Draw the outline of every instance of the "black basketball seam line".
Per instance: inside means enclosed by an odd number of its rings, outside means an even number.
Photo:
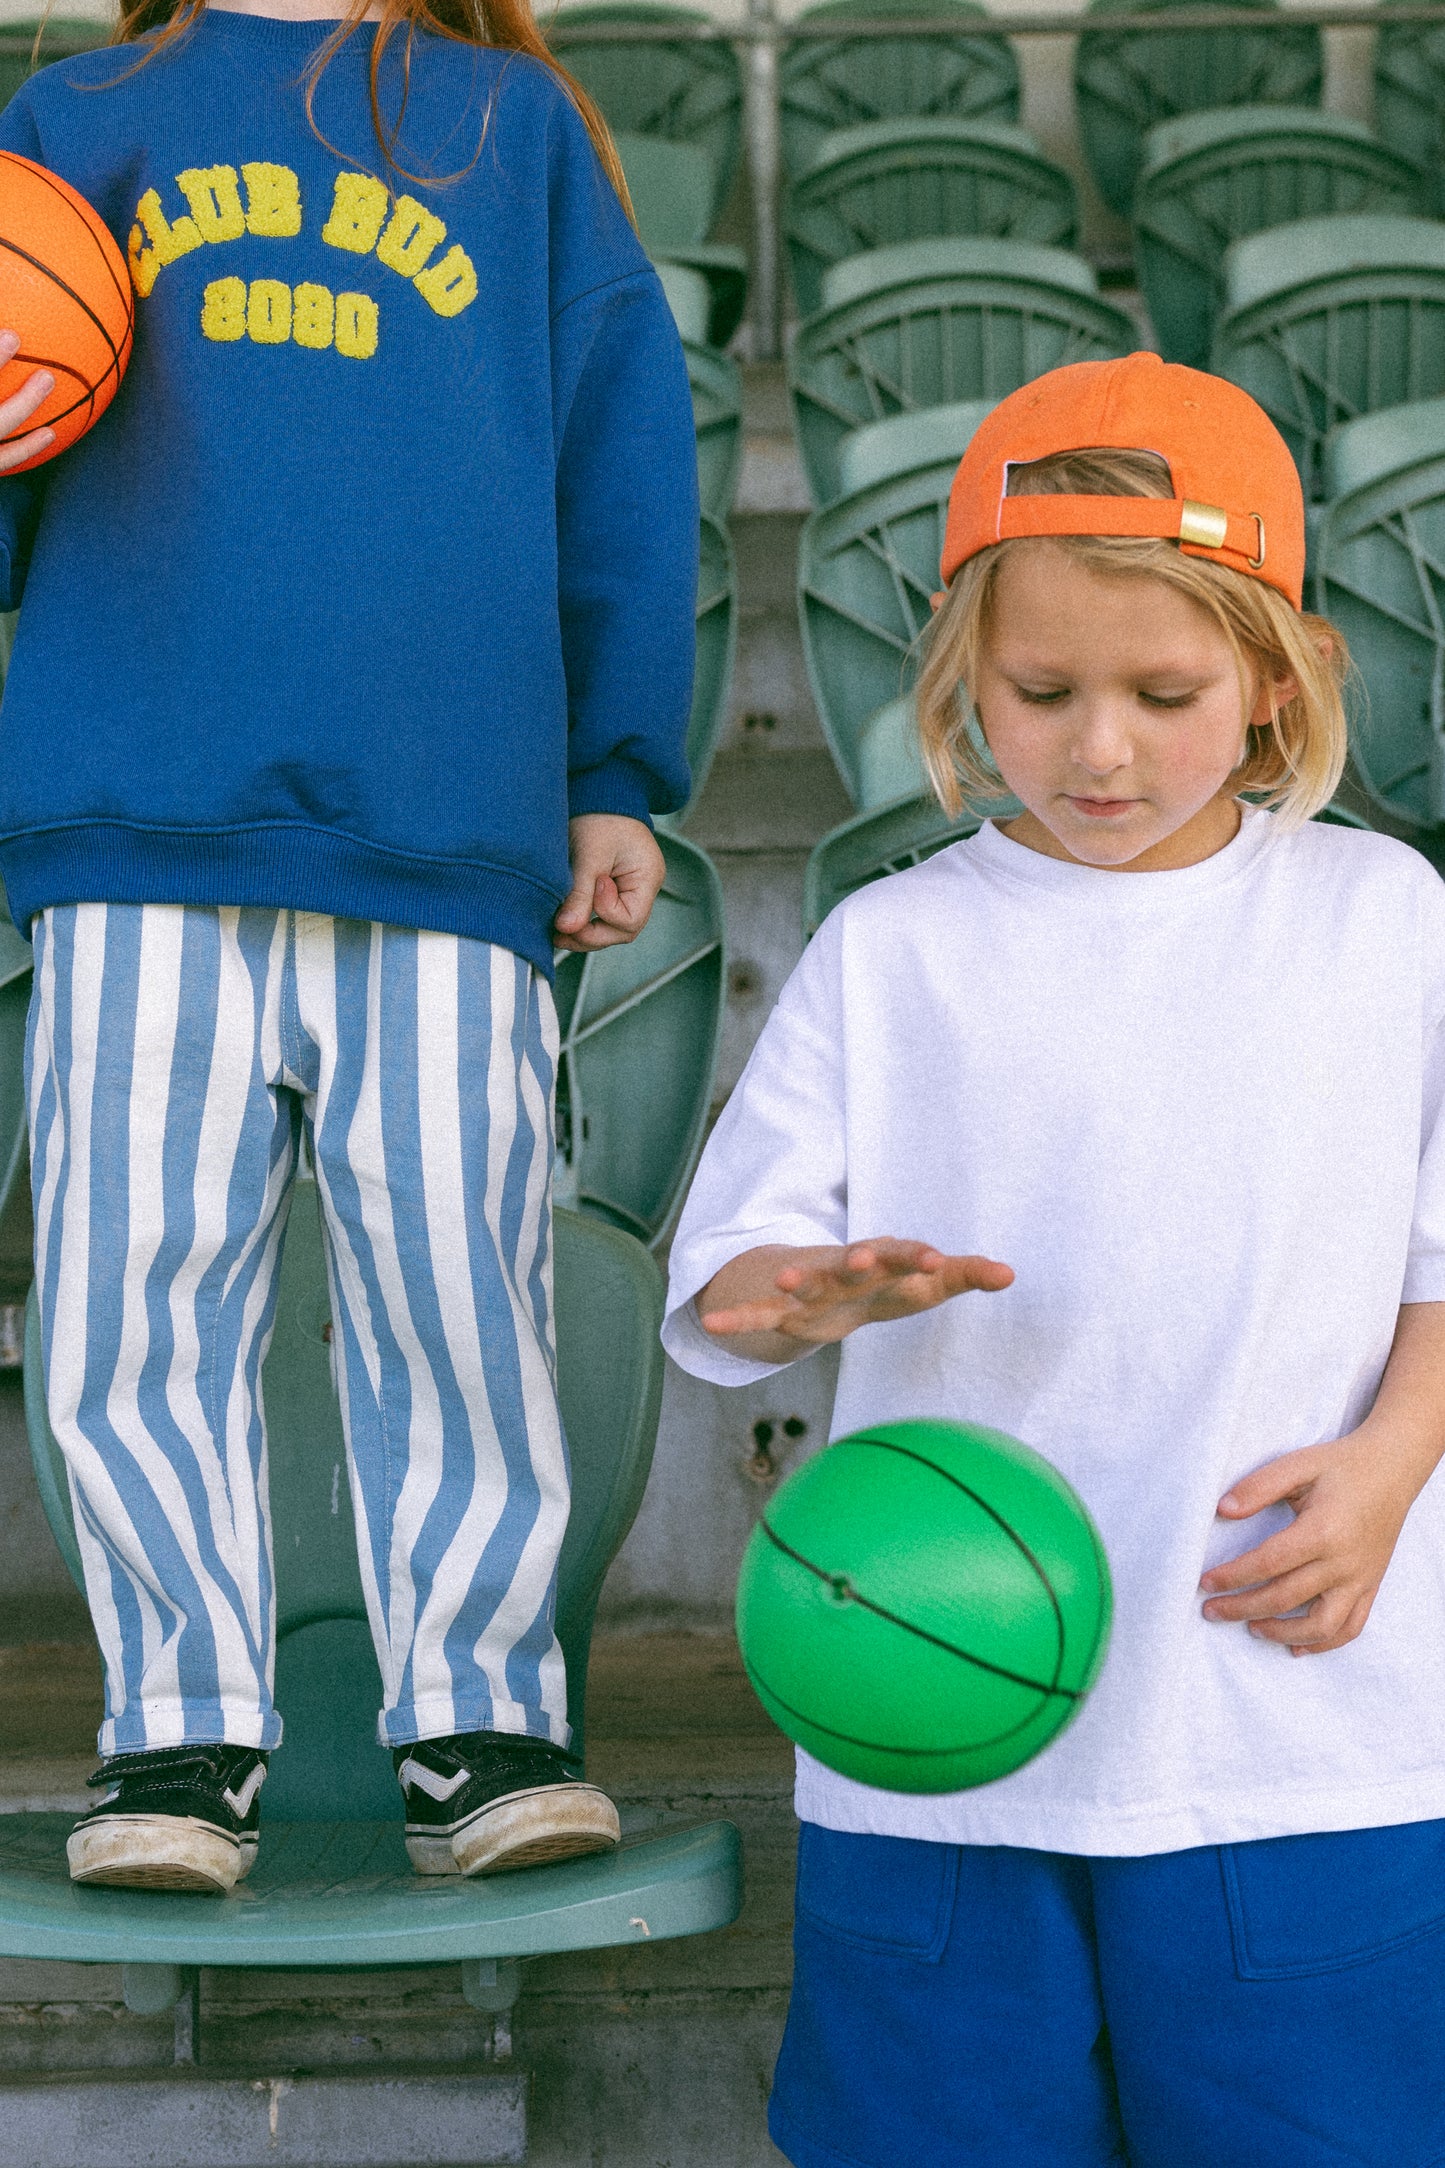
[[[975,1655],[900,1617],[861,1594],[849,1582],[847,1599],[886,1621],[975,1667],[1040,1695],[1073,1701],[1079,1698],[1077,1691],[1057,1684],[1046,1685]],[[773,1544],[825,1584],[836,1585],[837,1578],[791,1547],[780,1537],[764,1517],[758,1524]]]
[[[0,247],[9,251],[27,262],[55,284],[78,305],[100,333],[110,351],[113,366],[118,362],[119,349],[103,323],[86,301],[57,273],[8,237],[0,234]]]
[[[1064,1657],[1066,1642],[1066,1628],[1058,1598],[1040,1560],[996,1508],[970,1486],[925,1456],[895,1442],[863,1432],[856,1441],[914,1460],[956,1487],[990,1517],[1028,1561],[1044,1589],[1055,1617],[1058,1651],[1053,1679],[1056,1687]]]
[[[46,369],[66,375],[83,385],[88,385],[88,380],[82,372],[68,364],[43,355],[28,354],[18,350],[11,358],[13,363],[26,365],[32,369]]]
[[[118,296],[125,303],[128,320],[133,321],[134,309],[134,297],[128,276],[123,282],[117,275],[115,269],[93,229],[87,225],[86,230],[93,242]],[[22,159],[19,153],[0,152],[8,161],[24,165],[25,169],[43,182],[73,213],[74,207],[65,191],[55,185],[57,177],[36,162]],[[95,206],[88,206],[93,212]]]
[[[37,428],[52,428],[75,412],[88,398],[92,404],[111,375],[115,374],[119,382],[120,367],[118,355],[114,354],[101,376],[67,407],[40,423],[32,417],[2,438],[0,443],[13,443]],[[83,385],[86,381],[79,371],[47,359],[35,359],[18,354],[11,358],[17,361],[31,359],[34,366],[61,370]]]
[[[807,1712],[796,1708],[769,1686],[760,1672],[744,1657],[745,1669],[757,1692],[768,1697],[789,1714],[818,1733],[870,1751],[895,1755],[907,1759],[939,1759],[963,1753],[983,1752],[1003,1744],[1033,1723],[1039,1714],[1038,1709],[1004,1731],[972,1744],[939,1748],[919,1748],[896,1746],[859,1737],[820,1723]]]

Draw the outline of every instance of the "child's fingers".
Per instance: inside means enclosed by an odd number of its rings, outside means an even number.
[[[1320,1555],[1318,1542],[1305,1519],[1297,1519],[1290,1527],[1281,1530],[1246,1552],[1212,1567],[1202,1575],[1199,1585],[1202,1592],[1209,1596],[1221,1595],[1271,1580],[1312,1564]]]
[[[1319,1476],[1322,1453],[1318,1447],[1307,1447],[1280,1456],[1238,1480],[1220,1500],[1217,1509],[1219,1516],[1230,1519],[1247,1518],[1268,1506],[1289,1500]]]
[[[43,427],[20,438],[0,444],[0,472],[8,471],[21,465],[45,451],[54,443],[54,432],[47,427]]]
[[[1331,1639],[1314,1644],[1294,1642],[1290,1643],[1290,1654],[1298,1656],[1329,1653],[1347,1645],[1360,1635],[1370,1615],[1373,1599],[1373,1591],[1353,1605],[1341,1629]]]
[[[1288,1618],[1273,1618],[1251,1622],[1246,1630],[1256,1638],[1308,1651],[1334,1644],[1342,1636],[1359,1600],[1357,1587],[1346,1589],[1333,1589],[1316,1598],[1304,1615]]]
[[[1011,1285],[1016,1277],[1012,1267],[981,1256],[961,1256],[943,1259],[942,1277],[946,1291],[949,1295],[972,1291],[1000,1292]]]
[[[699,1321],[708,1333],[721,1337],[780,1330],[780,1321],[793,1306],[785,1303],[763,1301],[743,1304],[699,1314]]]
[[[1284,1612],[1293,1610],[1320,1597],[1328,1585],[1327,1571],[1322,1565],[1314,1564],[1274,1578],[1234,1595],[1212,1597],[1203,1606],[1203,1617],[1216,1622],[1234,1622],[1279,1618]]]

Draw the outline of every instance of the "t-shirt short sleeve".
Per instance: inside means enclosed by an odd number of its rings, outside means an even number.
[[[1445,1301],[1445,884],[1432,874],[1420,880],[1419,935],[1421,946],[1422,1011],[1421,1131],[1419,1172],[1402,1301],[1408,1303]]]
[[[665,1347],[683,1369],[719,1384],[740,1385],[771,1374],[778,1366],[749,1361],[729,1352],[700,1328],[692,1298],[731,1259],[760,1245],[833,1245],[847,1240],[840,931],[836,916],[817,935],[786,984],[704,1151],[671,1248],[668,1308],[662,1334]]]

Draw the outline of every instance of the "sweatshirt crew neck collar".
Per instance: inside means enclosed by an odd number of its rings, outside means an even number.
[[[1033,887],[1120,910],[1153,909],[1162,903],[1186,900],[1218,888],[1248,869],[1270,842],[1275,824],[1264,810],[1245,805],[1237,835],[1221,849],[1193,865],[1177,869],[1143,872],[1093,867],[1049,856],[1007,837],[996,823],[988,820],[964,847],[970,859],[992,874]]]

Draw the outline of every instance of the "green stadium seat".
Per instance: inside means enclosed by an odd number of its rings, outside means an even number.
[[[1343,630],[1359,673],[1360,694],[1351,705],[1352,765],[1371,799],[1397,820],[1419,831],[1445,823],[1445,396],[1367,415],[1340,428],[1325,447],[1324,472],[1329,498],[1315,541],[1313,600]]]
[[[1222,262],[1232,241],[1302,218],[1339,213],[1426,213],[1430,207],[1424,178],[1405,156],[1377,140],[1359,123],[1309,108],[1260,106],[1187,114],[1150,130],[1134,204],[1135,258],[1151,319],[1165,358],[1206,369],[1214,320],[1223,302]]]
[[[949,817],[932,797],[915,796],[856,816],[835,828],[814,847],[806,866],[804,888],[804,937],[809,940],[836,905],[852,892],[878,879],[922,862],[945,846],[975,832],[981,824],[980,816]]]
[[[700,338],[722,348],[740,323],[748,293],[746,252],[732,244],[707,242],[706,236],[712,215],[713,169],[709,154],[697,145],[619,133],[616,140],[633,201],[640,239],[661,268],[665,263],[689,270],[703,281],[708,306]]]
[[[125,1992],[133,2007],[161,2011],[183,1991],[182,1967],[355,1968],[463,1961],[463,1986],[481,2008],[504,2009],[514,1992],[516,1957],[702,1932],[734,1918],[741,1898],[739,1838],[725,1821],[631,1837],[618,1853],[498,1878],[417,1881],[408,1868],[390,1756],[375,1743],[381,1682],[366,1623],[327,1337],[330,1307],[315,1184],[297,1186],[284,1255],[274,1336],[265,1366],[278,1632],[275,1693],[288,1730],[265,1791],[260,1859],[250,1879],[229,1899],[75,1887],[66,1876],[67,1815],[0,1815],[0,1954],[126,1966]],[[559,1389],[572,1459],[573,1509],[560,1564],[557,1628],[566,1653],[572,1722],[580,1728],[593,1617],[603,1577],[640,1504],[654,1443],[663,1369],[656,1339],[663,1291],[655,1264],[634,1240],[594,1221],[561,1211],[556,1220],[555,1275]],[[34,1297],[27,1328],[25,1398],[32,1457],[49,1521],[73,1575],[80,1580],[68,1485],[46,1415]]]
[[[1068,246],[1076,236],[1077,210],[1072,178],[1046,158],[1027,132],[1001,122],[932,119],[871,122],[824,138],[812,163],[787,190],[783,221],[795,296],[802,315],[821,307],[827,267],[858,253],[934,236],[1001,236],[1022,241]]]
[[[1307,496],[1323,494],[1321,452],[1329,430],[1364,413],[1445,393],[1445,221],[1364,214],[1298,221],[1233,243],[1224,257],[1226,307],[1216,326],[1210,366],[1251,393],[1271,414],[1298,462]]]
[[[816,504],[827,504],[838,494],[841,446],[851,430],[887,417],[963,400],[995,400],[1061,363],[1127,354],[1139,343],[1131,317],[1100,298],[1091,267],[1065,251],[1002,239],[925,239],[867,252],[832,266],[823,282],[824,305],[799,330],[790,358],[789,376],[800,455]]]
[[[987,22],[987,10],[969,0],[947,0],[928,12],[958,18],[958,29],[927,37],[801,38],[784,47],[780,65],[782,153],[786,169],[794,175],[807,168],[826,134],[875,120],[923,117],[1016,121],[1020,96],[1018,64],[1008,40],[973,28]],[[916,0],[824,0],[793,19],[805,23],[860,17],[875,21],[917,14]]]
[[[949,492],[957,463],[991,402],[969,402],[919,412],[874,425],[850,440],[844,482],[858,482],[832,505],[812,515],[803,528],[799,554],[799,613],[806,665],[819,717],[840,774],[855,804],[867,809],[865,790],[882,789],[911,751],[905,728],[892,714],[905,691],[913,643],[931,618]],[[869,744],[866,782],[862,751]]]
[[[1383,23],[1376,32],[1374,74],[1376,130],[1381,137],[1420,167],[1432,192],[1432,208],[1445,212],[1445,23]]]
[[[52,16],[45,19],[38,64],[43,67],[58,58],[106,43],[109,25],[95,19],[78,19]],[[34,71],[30,48],[41,25],[37,17],[4,22],[1,26],[7,38],[26,39],[27,47],[0,56],[0,108],[7,104]]]
[[[1159,123],[1182,113],[1239,105],[1318,105],[1323,81],[1322,40],[1317,27],[1289,24],[1287,11],[1281,11],[1280,27],[1159,32],[1109,30],[1109,13],[1171,8],[1175,0],[1090,0],[1085,12],[1091,24],[1077,40],[1074,75],[1078,123],[1087,161],[1105,202],[1122,216],[1130,215],[1147,132]],[[1223,4],[1255,8],[1259,0],[1223,0]]]
[[[653,1244],[662,1238],[695,1164],[705,1131],[726,994],[721,891],[716,870],[704,852],[668,828],[657,833],[667,864],[664,885],[647,926],[634,943],[559,959],[555,988],[562,1038],[557,1093],[558,1156],[555,1180],[557,1200]]]
[[[742,77],[736,51],[724,40],[700,41],[689,32],[712,21],[707,13],[654,0],[606,0],[606,4],[572,6],[550,15],[545,27],[550,48],[595,100],[614,131],[697,146],[708,154],[712,171],[711,210],[705,226],[711,227],[727,199],[737,167],[741,137]],[[629,26],[668,26],[678,28],[677,40],[588,36],[595,29],[625,32]]]
[[[700,497],[703,511],[716,520],[724,520],[731,509],[742,459],[742,378],[736,362],[707,342],[709,296],[705,280],[691,268],[665,261],[658,266],[659,275],[681,337],[692,395],[697,446]]]
[[[727,528],[720,519],[704,513],[701,523],[694,687],[686,748],[692,779],[691,803],[695,803],[705,784],[719,739],[728,719],[737,641],[737,584],[733,551]]]

